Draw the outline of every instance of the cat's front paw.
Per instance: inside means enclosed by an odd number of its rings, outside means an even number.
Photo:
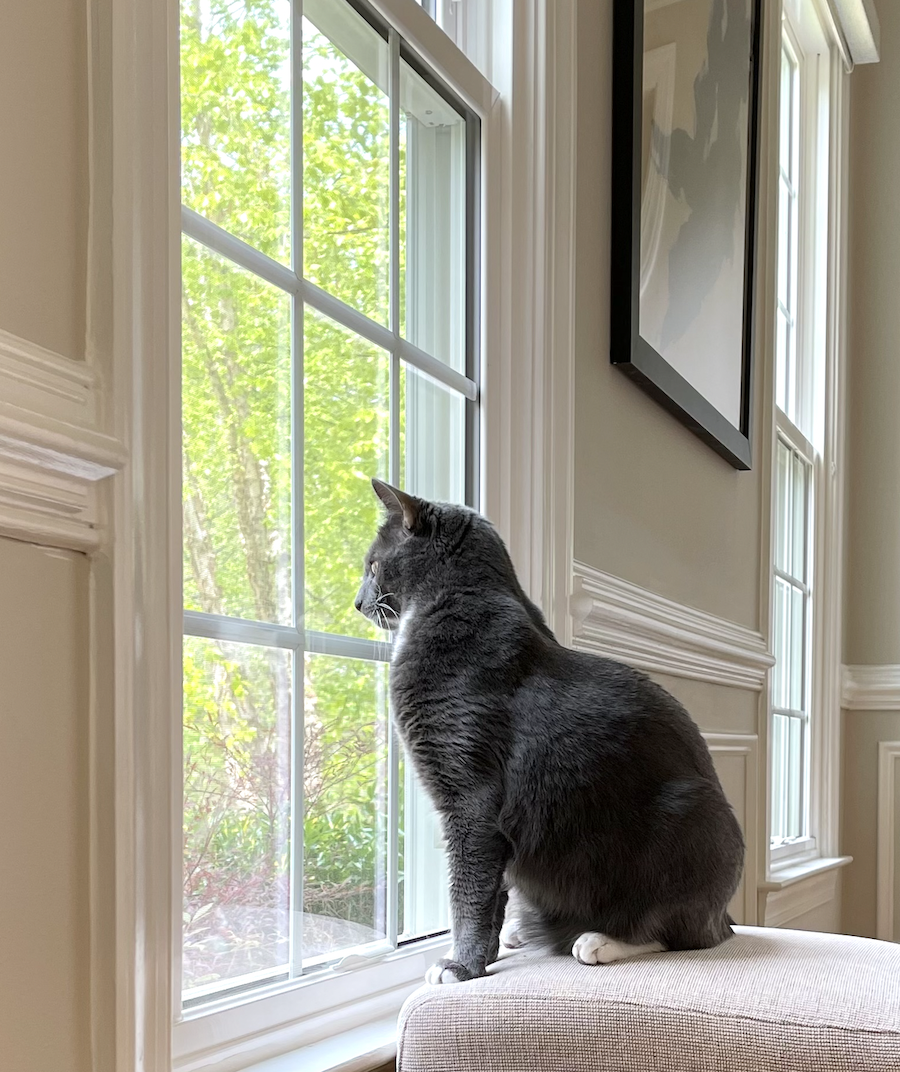
[[[519,949],[524,943],[524,939],[521,934],[519,920],[515,918],[509,918],[504,923],[501,929],[499,937],[499,941],[502,946],[509,949]]]
[[[476,977],[474,973],[459,962],[448,958],[443,958],[428,969],[425,976],[426,982],[432,985],[462,982],[468,981]]]

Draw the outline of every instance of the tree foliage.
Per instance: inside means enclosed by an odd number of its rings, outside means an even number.
[[[292,311],[290,296],[187,238],[183,243],[183,420],[184,600],[187,609],[289,626],[302,609],[305,629],[364,637],[377,636],[352,606],[364,552],[379,518],[367,478],[388,473],[390,357],[309,307]],[[184,843],[185,987],[285,963],[288,957],[291,811],[302,782],[304,939],[307,953],[343,940],[334,928],[317,928],[316,917],[349,921],[342,935],[371,935],[384,925],[386,668],[376,663],[309,654],[293,663],[287,650],[188,637],[184,657]],[[292,214],[302,227],[303,275],[377,321],[388,317],[389,112],[385,94],[304,19],[302,98],[303,203],[292,213],[291,136],[290,12],[286,0],[183,0],[181,32],[183,202],[283,264],[293,261]],[[303,734],[302,773],[291,801],[292,694],[302,688]]]

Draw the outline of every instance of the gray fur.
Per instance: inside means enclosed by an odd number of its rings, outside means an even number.
[[[469,508],[420,501],[377,480],[372,482],[388,513],[368,553],[356,606],[364,615],[395,632],[391,692],[395,724],[406,751],[443,821],[450,867],[454,960],[443,962],[459,980],[481,976],[498,954],[498,936],[511,886],[524,935],[567,953],[581,933],[594,930],[633,945],[657,940],[669,949],[710,947],[732,936],[726,908],[739,883],[745,851],[740,828],[723,792],[699,730],[679,702],[643,674],[616,662],[568,650],[557,643],[537,607],[524,595],[503,542],[487,520]]]

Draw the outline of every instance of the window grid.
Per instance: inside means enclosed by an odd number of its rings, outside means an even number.
[[[406,367],[412,367],[466,400],[465,488],[467,502],[475,501],[479,388],[477,380],[477,310],[475,301],[477,118],[419,64],[396,31],[380,20],[364,1],[347,0],[388,43],[390,59],[388,88],[390,163],[389,221],[390,327],[386,327],[272,257],[183,204],[182,234],[291,296],[291,446],[292,532],[291,569],[295,626],[185,609],[184,636],[290,651],[294,664],[292,696],[291,855],[291,960],[288,964],[208,986],[198,987],[185,994],[184,1008],[238,993],[259,984],[286,980],[353,954],[355,949],[343,949],[339,954],[303,959],[301,946],[302,929],[292,923],[303,911],[303,798],[304,728],[302,657],[314,654],[389,664],[391,643],[304,628],[303,377],[296,372],[304,367],[303,316],[307,306],[388,353],[390,365],[389,396],[390,403],[389,467],[392,483],[401,484],[401,378]],[[413,343],[401,333],[400,292],[401,169],[400,158],[400,58],[463,115],[466,131],[465,260],[465,375]],[[291,0],[291,245],[292,267],[304,264],[302,114],[303,85],[302,8],[300,0]],[[398,946],[400,752],[394,734],[387,733],[387,932],[382,947],[385,952]],[[379,952],[367,942],[366,955]]]
[[[778,268],[776,306],[776,437],[774,493],[775,517],[775,548],[773,568],[773,643],[776,659],[773,680],[771,731],[771,812],[770,835],[773,860],[815,849],[809,818],[812,688],[814,572],[813,568],[815,483],[818,455],[807,437],[815,402],[813,355],[805,353],[814,336],[801,314],[809,284],[804,275],[813,267],[804,251],[811,237],[801,219],[816,179],[804,166],[805,133],[801,96],[804,91],[802,54],[786,21],[782,35],[779,156]]]

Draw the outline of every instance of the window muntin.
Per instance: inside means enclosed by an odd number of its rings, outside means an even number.
[[[380,515],[367,478],[381,475],[425,496],[476,502],[477,332],[475,293],[478,121],[363,3],[305,0],[302,19],[286,0],[182,0],[185,683],[185,878],[183,988],[187,1007],[307,973],[355,952],[371,956],[449,925],[439,824],[388,733],[387,640],[352,609],[361,562]]]

